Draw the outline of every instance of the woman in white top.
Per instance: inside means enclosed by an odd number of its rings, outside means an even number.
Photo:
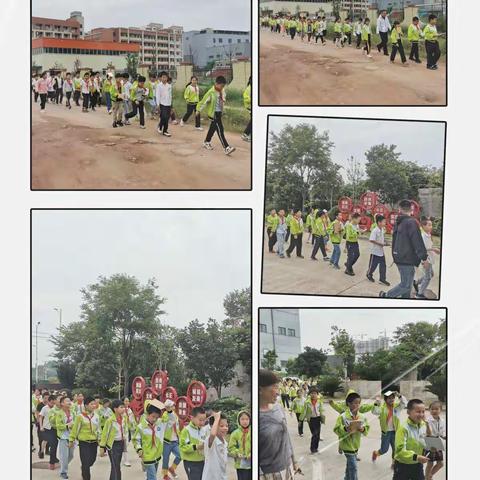
[[[228,422],[226,416],[221,414],[221,412],[215,412],[209,420],[211,427],[210,435],[205,441],[204,449],[205,459],[205,463],[202,476],[202,480],[227,480],[227,467],[228,445],[226,438],[228,431]]]

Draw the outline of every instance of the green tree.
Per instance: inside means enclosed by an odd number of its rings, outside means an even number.
[[[360,163],[352,156],[347,159],[346,176],[347,174],[348,185],[351,187],[352,193],[351,195],[354,203],[357,203],[362,192],[361,187],[364,177],[364,171]]]
[[[380,380],[384,386],[388,384],[395,378],[397,372],[394,370],[392,362],[393,356],[391,351],[387,350],[379,350],[373,353],[362,354],[355,364],[353,372],[364,380]]]
[[[354,342],[352,338],[345,329],[340,328],[336,326],[331,326],[331,339],[329,344],[333,349],[335,354],[340,356],[343,360],[344,366],[346,369],[347,376],[351,375],[355,361],[355,347]]]
[[[276,350],[268,350],[264,355],[263,364],[263,368],[270,370],[275,370],[277,366],[277,361],[278,357],[275,351]]]
[[[319,386],[321,392],[334,398],[335,393],[343,390],[342,385],[342,381],[338,376],[334,375],[327,375],[322,377],[318,383],[318,388]]]
[[[138,54],[134,53],[127,53],[125,58],[127,66],[127,71],[131,77],[136,76],[139,62],[139,59]]]
[[[439,400],[443,402],[447,402],[447,381],[446,374],[438,374],[430,377],[428,380],[431,383],[425,387],[425,391],[426,390],[438,396]]]
[[[307,200],[311,200],[311,190],[314,185],[320,183],[326,184],[333,175],[336,180],[339,167],[331,161],[331,151],[334,145],[330,140],[328,130],[320,134],[314,125],[303,123],[296,126],[287,125],[277,134],[271,131],[268,155],[268,177],[275,179],[268,184],[267,197],[268,201],[276,197],[281,197],[281,192],[277,191],[278,187],[282,190],[293,184],[298,190],[298,197],[301,203],[291,206],[303,210]],[[277,206],[284,205],[284,202],[279,202]],[[277,178],[282,180],[279,185]]]
[[[307,346],[301,354],[296,357],[295,361],[294,368],[298,376],[302,375],[311,378],[315,378],[321,375],[324,371],[327,358],[327,353],[323,350],[310,347]]]

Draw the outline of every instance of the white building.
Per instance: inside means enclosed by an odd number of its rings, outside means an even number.
[[[299,314],[299,309],[261,309],[259,314],[260,358],[262,361],[266,352],[274,350],[277,355],[277,365],[284,369],[289,359],[296,358],[301,352],[301,338]]]
[[[40,17],[31,17],[31,39],[42,38],[71,39],[79,39],[83,37],[84,33],[83,28],[84,20],[81,12],[76,11],[71,13],[69,18],[65,20]]]
[[[331,16],[333,12],[333,2],[330,0],[305,0],[301,1],[289,0],[270,0],[259,3],[260,12],[266,12],[275,14],[284,13],[295,15],[299,13],[308,13],[309,15],[313,15],[320,13],[326,16]]]
[[[362,355],[368,353],[374,353],[380,350],[389,350],[389,337],[383,336],[373,339],[354,341],[355,345],[355,351],[356,355]]]

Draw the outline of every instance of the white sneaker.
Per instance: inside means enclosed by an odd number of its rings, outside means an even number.
[[[179,122],[177,120],[173,120],[172,123],[172,124],[177,125]]]
[[[163,135],[167,137],[171,137],[171,134],[167,132],[163,132]]]
[[[122,123],[124,123],[124,125],[131,125],[131,122],[128,120],[126,120]]]
[[[372,55],[368,54],[367,55],[368,58],[373,58]]]
[[[180,124],[181,127],[185,126],[184,125],[183,119],[181,119]]]
[[[124,462],[123,465],[127,467],[131,467],[131,463],[129,462]]]
[[[203,145],[204,148],[208,150],[213,150],[213,147],[210,142],[204,142]]]
[[[246,141],[244,142],[249,142],[251,141],[251,137],[249,135],[243,134],[241,136],[242,140]]]
[[[202,127],[195,127],[195,129],[199,131],[203,131],[205,129]]]
[[[161,134],[162,134],[162,129],[161,131],[160,127],[157,127],[157,132]]]
[[[145,129],[146,128],[145,125],[140,125],[140,126],[141,129]]]
[[[232,153],[236,150],[236,148],[231,146],[228,146],[224,151],[226,155],[230,155]]]

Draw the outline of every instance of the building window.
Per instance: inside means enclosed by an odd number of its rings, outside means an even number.
[[[295,337],[295,330],[293,329],[288,329],[288,336],[293,337]]]
[[[241,39],[237,39],[237,43],[241,43]]]
[[[219,40],[219,43],[223,43],[223,39],[221,37]]]
[[[265,333],[267,333],[267,328],[266,324],[260,323],[260,332]]]
[[[287,335],[286,328],[282,327],[278,327],[278,334],[281,335],[285,336]]]
[[[232,39],[230,37],[228,40],[229,45],[230,44],[232,43]]]

